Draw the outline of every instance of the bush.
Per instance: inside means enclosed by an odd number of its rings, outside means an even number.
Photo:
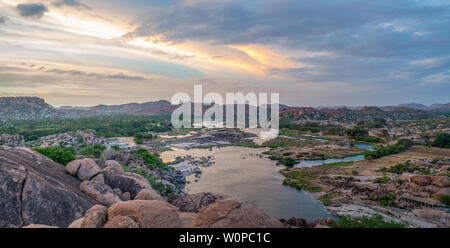
[[[144,149],[139,149],[133,152],[136,157],[141,158],[144,162],[150,169],[154,169],[156,167],[162,170],[169,170],[168,166],[162,162],[160,158],[159,159],[159,154],[155,153],[151,154],[148,150]]]
[[[387,221],[380,215],[374,215],[370,217],[365,216],[361,218],[357,219],[350,218],[346,217],[343,218],[338,221],[339,225],[338,227],[343,228],[404,228],[408,227],[408,225],[404,223],[392,221]]]
[[[450,148],[450,134],[444,133],[438,135],[432,144],[433,147],[448,148]]]
[[[278,160],[279,163],[287,166],[293,166],[297,163],[296,162],[294,159],[290,158],[282,158]]]
[[[52,147],[47,147],[43,148],[35,148],[34,150],[39,153],[51,159],[55,162],[63,165],[67,165],[70,162],[76,159],[75,154],[75,152],[73,148]]]
[[[89,156],[98,158],[99,157],[100,157],[102,153],[106,148],[105,146],[98,144],[97,144],[93,146],[89,146],[80,150],[79,153],[85,156]]]
[[[383,157],[386,156],[399,153],[404,151],[409,148],[413,145],[413,141],[406,139],[400,139],[396,144],[392,145],[382,146],[378,147],[375,151],[366,151],[365,154],[365,158],[366,160],[370,160]]]
[[[450,206],[450,195],[445,194],[441,194],[440,196],[439,194],[439,200],[447,206]]]

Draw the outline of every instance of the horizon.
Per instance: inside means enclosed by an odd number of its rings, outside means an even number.
[[[0,96],[38,96],[55,106],[92,106],[100,104],[108,105],[170,98],[177,92],[192,93],[193,85],[201,83],[207,92],[240,92],[247,93],[251,91],[280,93],[280,102],[290,106],[395,106],[399,104],[418,102],[428,106],[437,102],[447,102],[450,91],[450,37],[448,30],[450,23],[450,3],[440,0],[418,1],[414,0],[388,1],[323,1],[319,4],[312,1],[276,0],[250,1],[223,0],[219,1],[201,0],[145,1],[42,0],[38,2],[18,0],[0,0],[0,48],[3,52],[0,61]]]

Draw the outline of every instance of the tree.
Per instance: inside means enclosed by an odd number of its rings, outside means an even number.
[[[46,148],[35,148],[35,151],[51,159],[55,162],[63,165],[67,165],[70,162],[76,159],[75,154],[74,148],[49,147],[44,147]]]
[[[442,133],[437,136],[432,145],[434,147],[446,148],[450,148],[450,134],[446,133]]]

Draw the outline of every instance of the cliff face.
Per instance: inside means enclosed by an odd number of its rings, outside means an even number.
[[[8,148],[0,145],[0,227],[20,227],[32,224],[41,224],[66,227],[74,220],[84,216],[86,210],[98,203],[80,191],[80,180],[66,173],[64,166],[56,163],[45,157],[26,148]]]

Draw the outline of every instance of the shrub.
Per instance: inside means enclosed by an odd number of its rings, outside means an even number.
[[[447,206],[450,206],[450,195],[445,194],[441,194],[440,196],[439,194],[439,200]]]
[[[155,153],[151,154],[148,150],[144,149],[139,149],[133,152],[136,157],[141,158],[144,162],[150,169],[154,169],[156,167],[162,170],[169,170],[168,166],[162,162],[160,158],[159,159],[159,154]]]
[[[35,148],[34,150],[39,153],[51,159],[55,162],[63,165],[67,165],[70,162],[76,159],[75,154],[75,152],[73,148],[52,147],[47,147],[43,148]]]
[[[448,148],[450,148],[450,134],[444,133],[438,135],[432,144],[433,147]]]
[[[79,152],[81,155],[95,157],[97,158],[101,156],[102,152],[107,148],[103,145],[97,144],[93,146],[89,146],[82,149]]]

